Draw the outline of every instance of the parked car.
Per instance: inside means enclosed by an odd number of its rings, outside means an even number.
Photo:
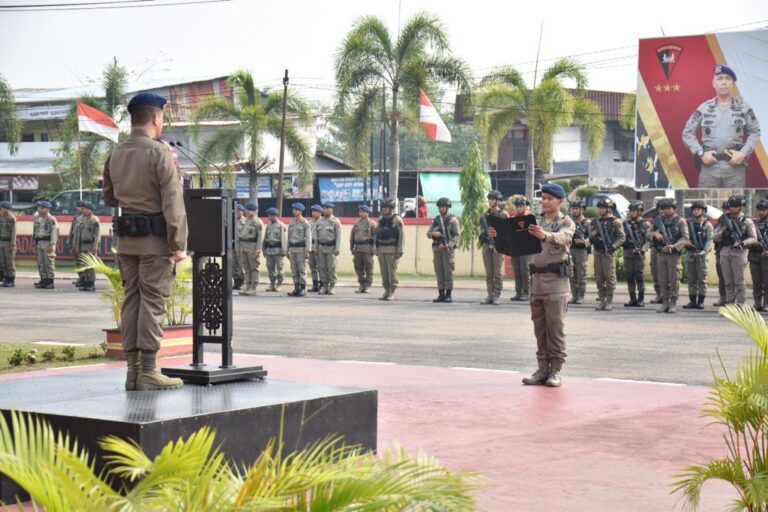
[[[50,201],[52,205],[51,213],[54,215],[74,215],[76,212],[75,202],[81,198],[81,192],[78,188],[74,190],[68,190],[57,193]],[[103,199],[102,191],[98,189],[84,190],[82,192],[82,200],[92,202],[96,207],[95,214],[99,216],[108,216],[112,215],[112,208],[104,204]]]
[[[586,199],[586,207],[592,207],[597,208],[598,202],[602,199],[611,199],[615,204],[614,210],[614,217],[624,220],[627,216],[628,210],[630,203],[622,194],[607,192],[599,192],[595,195]]]
[[[707,203],[707,210],[706,214],[707,218],[714,227],[724,212],[720,209]],[[656,209],[652,207],[643,212],[643,217],[651,220],[656,217],[657,213]],[[691,203],[688,202],[684,204],[684,217],[689,219],[692,215],[691,208]]]

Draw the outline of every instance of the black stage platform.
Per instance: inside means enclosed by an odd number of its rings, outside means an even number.
[[[36,413],[45,417],[54,427],[66,430],[93,454],[100,454],[95,443],[101,436],[110,435],[134,439],[151,458],[168,442],[190,434],[205,424],[215,429],[222,451],[235,463],[250,464],[271,438],[278,436],[283,406],[285,406],[284,437],[286,451],[291,451],[334,434],[342,435],[346,444],[358,444],[372,450],[376,450],[377,434],[377,394],[375,390],[285,381],[246,381],[208,386],[185,385],[182,389],[166,391],[128,392],[123,391],[125,369],[76,372],[0,382],[0,409],[4,413],[13,410]],[[18,490],[13,482],[0,475],[0,501],[10,502]]]

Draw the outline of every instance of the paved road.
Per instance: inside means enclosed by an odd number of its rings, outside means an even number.
[[[370,295],[356,295],[352,286],[339,287],[335,296],[309,296],[301,300],[262,291],[258,297],[234,297],[235,350],[239,352],[337,360],[364,360],[448,367],[452,366],[529,371],[535,365],[533,332],[528,304],[505,301],[499,307],[480,306],[484,284],[476,281],[459,282],[454,304],[432,304],[435,291],[422,281],[398,290],[398,302],[384,303],[376,299],[382,291],[375,287]],[[627,296],[619,294],[615,302],[620,306],[610,313],[594,312],[593,296],[589,296],[586,304],[570,308],[567,323],[569,357],[563,376],[572,375],[704,384],[712,382],[708,357],[715,357],[718,349],[728,368],[734,368],[752,345],[748,337],[709,306],[703,311],[687,311],[674,315],[655,314],[653,305],[641,310],[620,308]],[[100,329],[113,326],[108,308],[98,294],[77,292],[67,281],[58,282],[56,291],[35,291],[31,279],[18,279],[15,289],[0,289],[0,341],[60,341],[99,344],[103,338]]]

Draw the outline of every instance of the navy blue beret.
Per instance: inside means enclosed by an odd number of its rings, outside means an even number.
[[[721,64],[716,64],[714,68],[713,75],[716,76],[721,74],[730,75],[735,82],[736,80],[736,75],[733,69],[725,65]]]
[[[53,207],[49,201],[42,200],[44,201],[38,201],[37,204],[38,207],[49,208]]]
[[[566,194],[565,190],[562,186],[556,183],[547,183],[542,186],[542,193],[547,193],[557,198],[561,199],[565,198]]]
[[[323,207],[321,205],[315,204],[316,205],[312,205],[311,208],[312,211],[316,211],[321,212]]]
[[[242,204],[238,203],[235,206],[236,211],[244,211],[245,209],[245,208]]]
[[[96,209],[94,204],[90,202],[86,201],[82,201],[81,206],[82,207],[90,210],[93,211]]]
[[[83,206],[85,202],[81,200],[77,200],[76,202],[75,200],[75,206],[78,207],[83,207]]]
[[[370,207],[370,206],[364,204],[359,206],[359,210],[365,211],[366,212],[370,214],[372,211]]]
[[[300,210],[302,212],[306,211],[305,210],[305,206],[301,203],[297,202],[291,205],[292,207],[292,209]]]
[[[277,208],[273,207],[271,207],[266,210],[266,214],[269,216],[276,215],[274,216],[278,215],[278,211]]]
[[[245,209],[248,210],[253,211],[257,211],[258,209],[258,208],[257,204],[253,202],[250,202],[245,205]]]
[[[143,92],[135,95],[129,102],[127,108],[128,112],[132,114],[134,108],[142,106],[150,106],[158,108],[162,108],[167,102],[167,100],[158,94],[149,92]]]
[[[3,201],[1,202],[0,203],[0,208],[12,209],[13,207],[11,202],[9,201]]]
[[[320,206],[322,206],[322,208],[327,208],[331,209],[335,208],[335,207],[334,203],[330,202],[326,202],[328,203],[324,203]]]

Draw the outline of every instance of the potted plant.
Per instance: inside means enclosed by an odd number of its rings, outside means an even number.
[[[187,259],[177,264],[175,277],[170,296],[166,303],[166,313],[160,350],[159,355],[163,356],[171,354],[188,353],[192,351],[192,327],[187,320],[192,311],[191,300],[192,292],[191,288],[192,268],[191,261]],[[82,257],[81,264],[76,270],[80,271],[91,269],[107,278],[110,289],[101,295],[102,299],[109,304],[116,327],[104,330],[106,334],[107,352],[108,357],[123,358],[121,328],[121,313],[124,295],[123,283],[119,269],[106,264],[99,257],[88,254]]]

